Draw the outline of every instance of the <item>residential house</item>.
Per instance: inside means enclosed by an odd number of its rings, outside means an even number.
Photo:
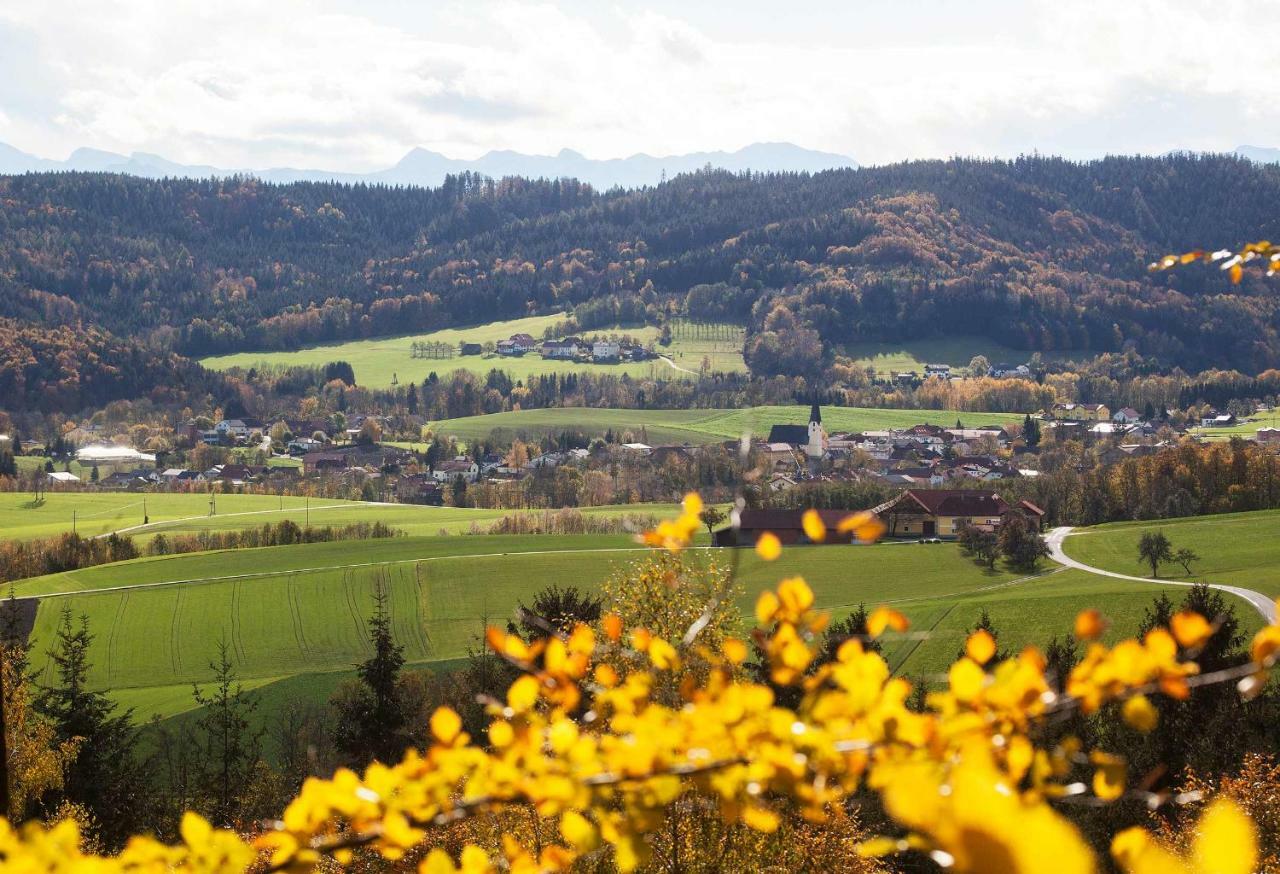
[[[618,342],[610,341],[597,341],[593,343],[591,353],[593,360],[597,362],[615,362],[621,359],[621,347]]]
[[[523,354],[532,351],[538,347],[537,342],[533,336],[527,333],[518,333],[512,335],[509,340],[517,354]]]
[[[303,467],[305,475],[311,475],[344,470],[351,466],[347,454],[339,452],[308,452],[303,457]]]
[[[460,477],[468,483],[474,483],[479,475],[479,465],[472,459],[466,456],[457,456],[456,458],[442,462],[436,465],[431,474],[438,483],[452,483]]]
[[[1139,412],[1131,407],[1124,407],[1115,412],[1111,418],[1114,423],[1130,425],[1135,424],[1141,421],[1141,416]]]
[[[1078,421],[1104,421],[1111,418],[1111,413],[1108,407],[1103,404],[1067,403],[1059,402],[1052,405],[1045,413],[1046,418],[1055,420]]]
[[[924,369],[925,377],[938,377],[944,379],[949,379],[951,375],[951,369],[950,365],[944,364],[926,364]]]
[[[993,491],[961,489],[908,489],[874,510],[885,523],[889,537],[956,537],[964,523],[996,531],[1011,514],[1020,514],[1038,531],[1045,512],[1027,500],[1010,504]]]
[[[520,355],[524,353],[519,350],[514,342],[509,339],[499,341],[496,345],[496,350],[499,355],[508,356]]]
[[[543,343],[541,347],[541,354],[544,359],[561,359],[568,360],[577,358],[579,346],[576,340],[550,340]]]
[[[1280,443],[1280,428],[1268,427],[1265,427],[1256,429],[1256,439],[1259,444],[1273,444]]]
[[[989,376],[996,378],[1030,378],[1032,374],[1029,368],[1024,364],[1015,365],[1010,363],[1001,362],[993,365],[989,368]]]
[[[1237,418],[1232,414],[1220,414],[1214,413],[1213,415],[1203,418],[1201,422],[1201,426],[1207,428],[1214,428],[1231,427],[1237,424]]]
[[[397,498],[400,502],[433,506],[442,506],[444,501],[444,490],[439,482],[430,474],[419,474],[401,477],[395,483],[394,490]]]

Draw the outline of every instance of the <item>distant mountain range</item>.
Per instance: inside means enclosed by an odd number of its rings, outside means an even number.
[[[468,171],[492,177],[577,178],[603,190],[617,186],[632,188],[656,184],[664,178],[710,166],[731,170],[810,172],[859,166],[847,156],[805,149],[788,143],[757,143],[733,152],[718,151],[659,157],[639,153],[626,158],[596,160],[565,148],[554,156],[530,155],[512,151],[491,151],[474,160],[454,159],[423,148],[414,148],[392,168],[363,174],[296,168],[226,169],[203,165],[183,165],[154,154],[136,152],[126,155],[86,148],[77,149],[64,161],[40,158],[0,143],[0,174],[60,171],[111,172],[150,178],[177,177],[202,178],[213,176],[252,175],[270,182],[333,181],[429,187],[439,185],[447,175]]]
[[[1254,161],[1258,163],[1280,163],[1280,149],[1254,146],[1242,145],[1235,150],[1235,154]]]

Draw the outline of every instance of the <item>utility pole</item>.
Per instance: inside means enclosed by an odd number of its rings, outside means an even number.
[[[76,533],[77,527],[77,522],[76,515],[77,517],[77,512],[74,508],[72,512],[73,514],[73,535],[77,534]]]
[[[309,528],[309,494],[305,500],[305,527]]]
[[[143,522],[144,526],[145,525],[149,524],[149,516],[147,512],[146,501],[145,495],[142,500],[143,512],[144,517]]]

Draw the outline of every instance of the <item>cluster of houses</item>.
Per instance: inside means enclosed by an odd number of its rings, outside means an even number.
[[[954,375],[952,365],[930,363],[924,365],[923,374],[915,370],[890,371],[890,379],[894,384],[906,386],[917,386],[923,379],[937,378],[948,380],[955,378],[963,378]],[[1035,376],[1028,365],[1000,362],[989,366],[986,375],[995,378],[1010,378],[1031,379]]]
[[[316,449],[333,439],[354,440],[370,417],[360,414],[354,414],[348,418],[345,429],[339,434],[328,419],[282,419],[265,423],[259,419],[248,417],[222,419],[208,429],[201,429],[194,418],[183,424],[182,433],[192,443],[201,442],[207,445],[230,447],[245,446],[262,440],[276,423],[283,423],[293,437],[286,447],[290,455],[299,456]]]
[[[653,350],[626,339],[598,339],[588,340],[575,336],[538,342],[531,334],[518,333],[496,344],[496,350],[499,355],[507,357],[517,357],[537,351],[543,359],[573,361],[581,363],[612,363],[649,360],[659,357]],[[462,343],[460,349],[463,355],[480,355],[483,347],[474,343]]]
[[[821,423],[821,409],[814,404],[808,425],[775,425],[756,448],[770,465],[769,487],[774,491],[784,491],[801,482],[853,480],[874,481],[889,485],[938,487],[955,481],[984,482],[1019,476],[1023,473],[998,454],[1009,448],[1010,436],[1003,427],[951,428],[923,423],[906,428],[827,434]]]

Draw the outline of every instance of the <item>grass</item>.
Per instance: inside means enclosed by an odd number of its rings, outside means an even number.
[[[481,439],[496,430],[533,437],[569,430],[595,436],[610,431],[652,444],[699,444],[738,439],[746,432],[765,437],[773,424],[802,424],[808,421],[810,410],[805,406],[761,406],[742,409],[638,410],[583,408],[555,408],[517,411],[437,421],[429,424],[436,432],[468,440]],[[953,426],[958,419],[966,426],[1003,425],[1022,420],[1021,414],[838,407],[822,407],[823,422],[828,432],[901,428],[923,423]]]
[[[387,583],[396,633],[410,662],[429,663],[463,658],[486,620],[504,622],[518,603],[551,583],[570,583],[595,590],[611,571],[644,554],[625,536],[404,538],[359,544],[329,543],[147,559],[39,578],[17,584],[17,595],[60,593],[42,599],[33,636],[50,641],[63,605],[89,616],[96,639],[92,684],[121,694],[143,714],[177,712],[189,697],[189,684],[208,679],[208,661],[220,640],[228,641],[240,676],[257,682],[299,674],[347,670],[367,653],[362,625],[371,608],[375,580]],[[748,615],[757,593],[786,575],[801,573],[816,587],[819,606],[844,614],[862,602],[925,602],[970,595],[1011,582],[1015,575],[1004,571],[989,572],[960,558],[954,545],[790,548],[779,562],[766,566],[750,552],[741,552],[742,613]],[[149,583],[171,584],[122,591],[109,588]],[[37,670],[49,669],[42,652],[32,663]]]
[[[1192,566],[1193,574],[1187,575],[1181,566],[1170,564],[1162,566],[1160,576],[1183,581],[1203,581],[1241,586],[1280,597],[1280,542],[1273,536],[1280,521],[1280,511],[1259,511],[1143,522],[1126,522],[1098,526],[1069,537],[1064,541],[1064,551],[1071,557],[1095,567],[1145,577],[1150,569],[1137,561],[1137,544],[1143,532],[1160,530],[1168,537],[1174,550],[1190,547],[1202,558]]]
[[[710,358],[713,370],[737,371],[746,370],[742,355],[742,329],[730,329],[737,339],[698,339],[689,331],[678,331],[670,347],[659,347],[660,353],[673,359],[675,367],[661,360],[612,364],[585,364],[569,361],[544,360],[537,352],[518,357],[457,356],[446,359],[423,359],[410,357],[413,342],[443,342],[455,346],[463,341],[476,343],[497,342],[521,331],[540,339],[544,331],[564,319],[563,313],[495,322],[467,328],[446,329],[429,333],[355,341],[310,347],[295,351],[238,353],[202,359],[202,365],[216,370],[281,365],[320,365],[339,360],[350,362],[359,384],[373,388],[385,388],[396,382],[420,381],[431,372],[443,375],[462,368],[482,375],[497,367],[519,381],[537,374],[585,372],[627,375],[638,378],[687,377],[697,373],[704,357]],[[651,326],[587,330],[584,335],[615,332],[628,334],[645,343],[658,339],[659,329]]]
[[[985,356],[992,365],[1001,362],[1024,363],[1033,353],[1008,347],[984,337],[954,336],[942,338],[885,343],[871,342],[845,344],[840,351],[861,368],[874,367],[879,375],[887,377],[892,371],[915,371],[922,376],[925,364],[948,364],[954,369],[967,368],[972,358],[978,355]],[[1093,358],[1095,353],[1082,351],[1041,352],[1045,361]]]
[[[1233,437],[1238,437],[1252,439],[1256,438],[1258,429],[1263,427],[1280,428],[1280,413],[1275,412],[1267,414],[1262,414],[1239,421],[1236,425],[1228,427],[1212,427],[1204,428],[1198,427],[1189,429],[1187,434],[1209,440],[1228,440]]]
[[[208,494],[57,493],[48,493],[38,505],[29,493],[0,493],[0,540],[23,540],[55,536],[71,530],[72,512],[76,511],[76,529],[81,535],[92,536],[127,528],[136,541],[145,542],[159,532],[169,535],[244,529],[289,519],[301,526],[342,526],[354,523],[380,521],[414,536],[468,533],[475,525],[482,528],[506,515],[536,511],[435,507],[407,504],[380,504],[330,499],[264,495],[219,494],[216,498],[217,515],[209,516]],[[672,510],[669,505],[633,504],[580,508],[583,515],[608,517],[662,514]],[[143,497],[150,523],[143,526]]]
[[[76,531],[85,536],[93,536],[144,524],[143,505],[151,523],[209,514],[209,496],[205,494],[140,494],[121,492],[49,492],[37,503],[29,492],[0,492],[0,540],[22,540],[56,536],[71,531],[74,511]],[[279,508],[303,508],[306,498],[259,495],[220,494],[216,497],[218,514],[243,513],[264,514],[259,516],[234,517],[239,525],[258,524],[278,518]],[[359,508],[359,503],[313,499],[312,504],[347,504]]]

